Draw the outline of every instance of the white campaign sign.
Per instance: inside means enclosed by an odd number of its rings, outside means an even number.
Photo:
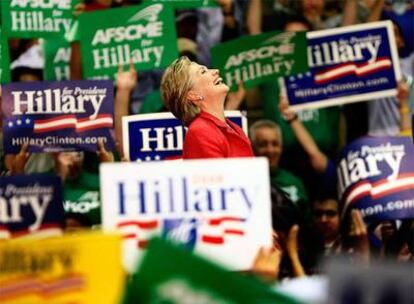
[[[190,249],[227,267],[232,270],[249,270],[261,245],[271,247],[271,207],[267,158],[240,158],[238,159],[209,159],[174,162],[165,161],[142,163],[114,163],[101,165],[102,224],[105,231],[117,231],[122,234],[124,241],[124,265],[129,272],[135,271],[135,266],[149,239],[154,236],[163,236],[183,244]]]

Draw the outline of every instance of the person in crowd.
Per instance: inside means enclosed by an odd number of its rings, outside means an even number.
[[[229,88],[223,81],[218,70],[209,68],[191,61],[186,57],[181,57],[173,62],[167,69],[164,74],[161,83],[161,95],[168,109],[188,127],[183,148],[183,159],[203,158],[252,157],[253,153],[249,140],[243,132],[241,128],[229,120],[224,117],[224,107],[226,98]]]
[[[287,171],[279,167],[279,163],[283,148],[282,134],[278,124],[269,120],[258,120],[250,128],[249,134],[254,150],[256,156],[263,156],[267,158],[269,162],[269,167],[271,182],[272,185],[282,190],[292,202],[306,209],[308,208],[308,198],[306,190],[302,182],[299,178]]]

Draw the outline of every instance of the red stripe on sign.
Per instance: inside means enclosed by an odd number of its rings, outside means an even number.
[[[236,217],[220,217],[222,218],[210,219],[209,221],[209,225],[220,225],[222,222],[227,221],[232,221],[239,222],[244,221],[243,219]]]
[[[157,228],[158,224],[158,220],[144,221],[136,221],[130,220],[132,221],[127,221],[121,222],[117,224],[117,227],[120,228],[128,226],[137,226],[142,229],[152,229]]]
[[[204,235],[201,237],[202,241],[203,242],[213,244],[223,244],[224,242],[224,238],[221,236],[214,236]]]
[[[53,118],[40,120],[36,120],[37,125],[38,124],[42,124],[47,123],[54,122],[66,119],[76,119],[75,115],[63,115],[61,116],[55,117]]]
[[[135,239],[137,236],[138,235],[134,233],[131,233],[127,234],[123,234],[122,237],[124,239]]]
[[[244,231],[235,229],[225,229],[224,232],[226,234],[240,235],[244,235],[245,234]]]

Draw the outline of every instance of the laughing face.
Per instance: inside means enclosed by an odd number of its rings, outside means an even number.
[[[206,67],[193,62],[190,67],[190,73],[193,84],[191,91],[196,95],[195,99],[199,98],[203,98],[206,102],[211,101],[216,102],[217,98],[224,100],[229,88],[223,81],[219,74],[219,70],[215,69],[209,69]]]

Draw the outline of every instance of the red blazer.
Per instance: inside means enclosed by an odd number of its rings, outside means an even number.
[[[226,123],[206,112],[201,112],[192,122],[189,127],[185,139],[183,149],[183,159],[208,158],[219,158],[242,157],[252,157],[254,156],[250,142],[240,127],[226,118]]]

